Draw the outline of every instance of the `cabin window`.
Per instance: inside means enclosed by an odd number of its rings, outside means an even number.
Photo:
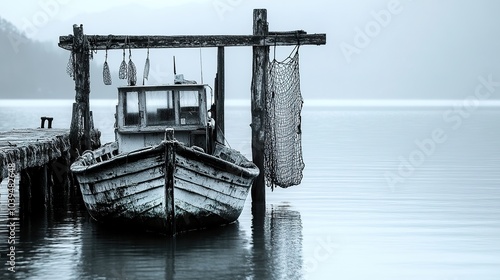
[[[199,91],[180,91],[180,125],[189,125],[200,124],[199,100]]]
[[[146,108],[147,124],[148,126],[169,125],[175,125],[175,112],[173,102],[173,91],[152,91],[150,92],[146,92]]]
[[[124,120],[126,126],[135,125],[139,125],[140,123],[139,110],[139,104],[138,93],[136,92],[127,92],[125,96],[125,100],[124,101],[125,105]]]

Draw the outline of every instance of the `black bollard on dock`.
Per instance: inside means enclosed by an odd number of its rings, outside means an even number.
[[[52,127],[52,125],[53,117],[41,117],[41,124],[40,128],[45,128],[45,122],[47,119],[48,123],[48,129],[51,129]]]

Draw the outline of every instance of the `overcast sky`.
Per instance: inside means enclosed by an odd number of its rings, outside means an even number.
[[[463,99],[474,94],[483,76],[487,80],[500,81],[500,1],[490,0],[412,0],[340,0],[326,1],[275,0],[271,1],[247,0],[144,0],[140,1],[124,0],[79,1],[73,0],[33,0],[3,4],[0,15],[13,23],[32,38],[57,44],[58,36],[72,33],[72,23],[84,23],[84,31],[88,34],[154,34],[163,35],[196,34],[252,34],[252,9],[257,8],[267,8],[270,31],[284,31],[302,29],[310,33],[327,33],[327,46],[305,46],[301,48],[301,63],[302,93],[306,97],[337,99]],[[172,50],[153,50],[151,54],[152,73],[160,79],[169,76],[171,71],[171,56],[179,55],[179,66],[188,78],[200,80],[199,50],[178,51]],[[251,73],[251,48],[233,48],[226,51],[228,92],[249,92]],[[214,50],[202,50],[204,82],[211,82],[213,78],[215,55]],[[135,51],[134,57],[141,76],[146,51]],[[110,65],[118,67],[121,59],[121,52],[114,52],[110,57]],[[278,59],[285,58],[289,50],[284,47],[278,51]],[[98,63],[104,63],[104,55],[101,51],[95,58]],[[490,98],[500,99],[500,88]],[[497,90],[490,82],[490,91]]]

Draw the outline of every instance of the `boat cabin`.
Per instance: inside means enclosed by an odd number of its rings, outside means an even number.
[[[188,146],[198,146],[206,151],[207,145],[208,117],[205,85],[189,84],[176,84],[172,85],[152,86],[127,86],[118,88],[118,101],[115,128],[115,134],[119,149],[119,153],[124,153],[138,149],[159,144],[165,138],[165,129],[170,127],[175,129],[175,138]]]

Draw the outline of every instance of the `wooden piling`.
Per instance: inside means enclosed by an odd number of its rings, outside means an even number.
[[[90,87],[90,59],[89,42],[83,32],[83,26],[74,25],[73,28],[74,33],[73,40],[73,51],[75,65],[74,66],[75,92],[75,103],[73,106],[73,114],[70,132],[71,136],[70,136],[72,148],[77,150],[81,153],[86,150],[91,149],[90,128],[90,111],[89,107]],[[83,138],[78,137],[80,132],[83,132]]]
[[[70,126],[70,131],[69,135],[70,143],[72,154],[73,159],[77,159],[76,158],[80,152],[79,137],[80,121],[81,119],[79,107],[78,103],[74,102],[76,103],[73,103],[72,114],[72,118]]]
[[[267,75],[269,59],[269,46],[253,46],[253,72],[251,93],[252,133],[252,155],[253,161],[260,170],[260,174],[254,181],[252,188],[252,203],[265,203],[265,191],[264,168],[264,122],[266,86],[267,84]],[[267,10],[263,9],[254,10],[253,35],[266,37],[268,33]]]
[[[217,74],[215,95],[216,107],[215,125],[216,131],[216,141],[220,143],[224,143],[225,135],[224,113],[225,107],[225,56],[225,52],[224,47],[218,47],[217,64]]]
[[[47,165],[42,166],[28,169],[27,172],[30,179],[31,187],[30,185],[31,191],[31,204],[34,211],[46,209],[49,205],[49,191],[47,171]]]
[[[21,170],[20,173],[19,191],[20,197],[20,209],[23,214],[30,214],[32,210],[31,209],[31,200],[32,196],[31,187],[31,178],[27,170]]]
[[[70,153],[65,151],[62,156],[54,160],[49,164],[50,172],[50,176],[52,180],[52,184],[54,193],[54,198],[56,198],[54,201],[55,203],[57,199],[56,197],[65,196],[72,185],[71,175],[69,167],[71,166]]]
[[[50,164],[51,168],[53,180],[55,185],[68,185],[71,178],[71,176],[69,168],[71,164],[71,157],[69,152],[64,152],[61,157],[60,157],[56,159]]]

